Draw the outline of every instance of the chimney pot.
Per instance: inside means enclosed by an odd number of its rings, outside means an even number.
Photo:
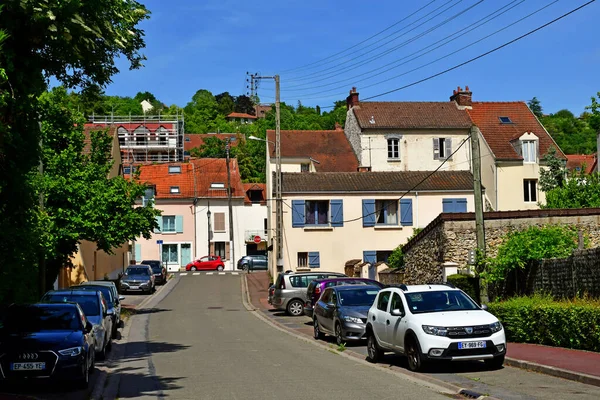
[[[472,92],[470,91],[468,86],[465,86],[464,92],[459,85],[458,90],[453,90],[453,94],[450,98],[450,101],[455,101],[458,106],[467,107],[472,107]]]
[[[356,90],[356,87],[352,87],[350,91],[349,95],[346,100],[347,105],[347,109],[349,109],[355,106],[359,105],[359,94]]]

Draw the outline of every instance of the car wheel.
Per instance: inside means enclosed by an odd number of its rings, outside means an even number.
[[[92,374],[95,368],[95,362],[96,358],[95,355],[95,351],[93,348],[90,350],[89,348],[88,351],[91,351],[91,355],[92,360],[91,364],[89,368],[90,374]]]
[[[344,343],[342,335],[342,329],[340,323],[336,323],[335,328],[335,330],[336,342],[338,346],[342,345]]]
[[[293,300],[288,303],[287,309],[287,313],[292,316],[298,316],[303,315],[303,307],[304,309],[303,303],[299,300]]]
[[[314,318],[313,320],[314,334],[314,338],[317,340],[324,340],[325,336],[325,334],[321,332],[319,326],[317,318]]]
[[[501,369],[503,365],[505,360],[505,356],[503,355],[499,356],[492,359],[485,360],[485,364],[488,369],[492,370],[496,370]]]
[[[86,359],[85,363],[84,363],[82,372],[81,373],[81,377],[79,377],[76,383],[76,386],[80,389],[87,389],[89,385],[89,376],[90,368],[89,370],[88,360]]]
[[[112,337],[110,337],[109,340],[106,345],[106,350],[109,351],[112,349]]]
[[[245,272],[248,272],[249,268],[247,264],[245,264],[242,266],[242,270]]]
[[[375,335],[371,332],[368,337],[367,344],[367,349],[368,353],[367,356],[367,360],[372,363],[376,363],[380,361],[383,356],[383,352],[379,346],[376,339]]]
[[[106,346],[103,346],[101,350],[101,351],[96,353],[99,360],[105,360],[106,358]]]
[[[224,266],[220,265],[217,267],[217,271],[222,271],[224,270]]]
[[[411,338],[407,340],[406,347],[406,354],[408,361],[408,367],[410,371],[417,372],[424,370],[425,363],[423,359],[421,351],[420,346],[416,338]]]
[[[197,271],[197,269],[194,265],[192,268],[191,266],[191,271]]]

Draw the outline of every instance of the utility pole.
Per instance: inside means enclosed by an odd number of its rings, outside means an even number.
[[[132,241],[132,245],[131,256],[130,265],[132,260],[133,260],[133,264],[136,264],[136,260],[135,241],[135,236]],[[131,156],[130,163],[130,181],[133,181],[133,173],[134,163],[133,154],[134,153],[130,152],[130,158]],[[95,264],[93,268],[96,268]]]
[[[227,178],[228,206],[229,214],[229,227],[230,249],[230,258],[233,271],[235,268],[234,264],[235,262],[234,239],[234,227],[233,218],[232,195],[231,181],[230,166],[230,146],[231,140],[228,138],[226,148],[226,156]]]
[[[276,247],[277,253],[276,251],[277,273],[283,272],[282,230],[283,220],[282,197],[281,160],[281,149],[280,118],[280,78],[278,74],[274,76],[275,81],[276,97]]]
[[[486,249],[483,208],[483,204],[481,180],[481,164],[480,149],[478,135],[479,130],[477,126],[473,125],[470,130],[470,136],[472,155],[472,162],[474,189],[474,199],[476,223],[476,240],[477,244],[476,265],[476,271],[479,277],[482,271],[481,261],[485,256]],[[482,304],[489,302],[487,287],[480,277],[479,281],[480,287],[480,300]]]

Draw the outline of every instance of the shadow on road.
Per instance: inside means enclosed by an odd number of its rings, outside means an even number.
[[[144,396],[163,397],[167,397],[170,395],[166,392],[182,388],[183,387],[176,382],[183,378],[177,377],[170,377],[150,376],[146,374],[138,373],[129,373],[127,376],[127,385],[121,385],[118,398],[138,398]],[[117,369],[116,373],[120,373]]]
[[[121,360],[126,360],[134,358],[142,358],[161,353],[169,353],[184,350],[190,347],[186,345],[163,342],[154,342],[139,341],[135,342],[130,342],[122,344],[113,343],[115,350],[120,346],[126,346],[125,353]]]

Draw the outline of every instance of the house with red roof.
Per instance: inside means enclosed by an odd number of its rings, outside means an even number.
[[[251,124],[255,122],[257,118],[256,116],[249,114],[245,113],[241,113],[233,112],[226,116],[226,120],[229,122],[232,122],[240,124]]]
[[[597,154],[588,155],[576,154],[566,154],[567,161],[566,166],[567,170],[572,171],[580,172],[581,171],[585,172],[586,174],[590,174],[596,170],[597,166]]]

